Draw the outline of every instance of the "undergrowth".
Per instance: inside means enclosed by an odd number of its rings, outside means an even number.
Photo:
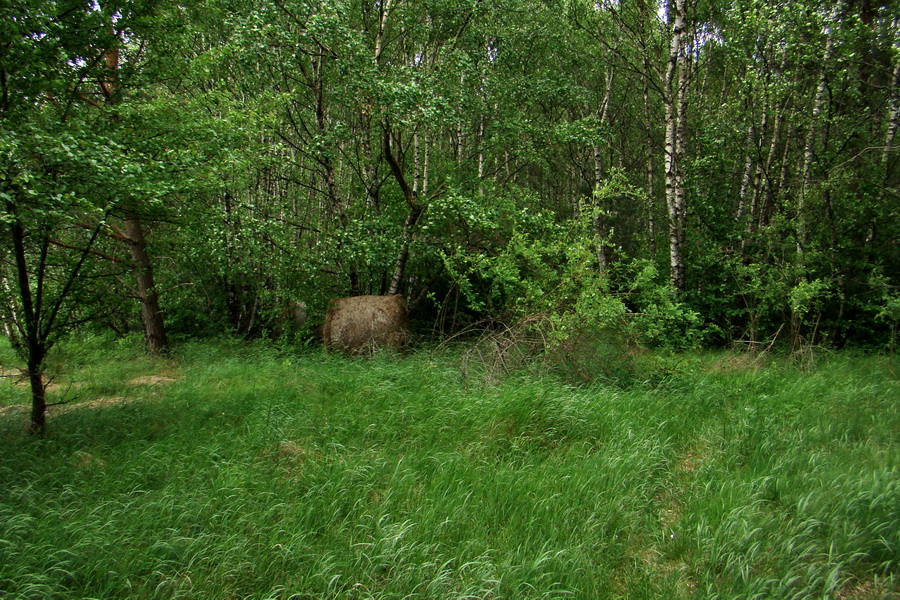
[[[888,374],[886,358],[834,354],[822,358],[808,371],[784,361],[756,361],[737,354],[689,355],[663,360],[664,375],[626,385],[570,385],[548,373],[538,378],[518,371],[492,383],[463,376],[458,353],[447,351],[359,360],[224,342],[185,344],[166,358],[148,358],[133,344],[97,339],[64,347],[51,365],[58,376],[50,395],[70,403],[52,409],[44,439],[24,434],[26,395],[12,377],[0,382],[0,597],[6,598],[679,598],[883,598],[897,593],[900,546],[900,476],[898,381]]]

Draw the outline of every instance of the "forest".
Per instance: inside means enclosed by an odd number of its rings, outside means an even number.
[[[644,348],[861,346],[892,350],[900,313],[900,142],[900,8],[894,0],[808,0],[782,5],[763,0],[370,0],[207,0],[200,2],[6,0],[0,9],[0,305],[4,333],[22,356],[38,407],[43,401],[43,364],[58,340],[75,330],[143,331],[150,352],[163,352],[171,341],[227,334],[244,338],[309,337],[330,298],[367,294],[403,294],[421,339],[527,323],[558,344],[596,334],[623,336]]]
[[[895,0],[0,0],[0,597],[11,600],[89,598],[298,600],[797,599],[873,600],[900,597],[900,394],[895,347],[900,311],[900,5]],[[350,358],[327,350],[326,308],[361,296],[409,307],[411,350]]]

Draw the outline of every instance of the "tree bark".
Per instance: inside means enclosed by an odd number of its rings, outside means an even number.
[[[9,279],[4,272],[0,277],[0,285],[3,289],[3,294],[9,299],[7,304],[4,308],[10,319],[2,318],[2,328],[4,334],[10,342],[14,349],[20,350],[19,340],[14,329],[14,323],[20,322],[20,317],[12,297],[13,290],[10,285]]]
[[[22,302],[22,321],[15,323],[26,355],[27,370],[32,396],[32,406],[30,422],[30,433],[42,435],[46,427],[45,415],[46,411],[46,390],[43,379],[43,363],[48,350],[45,337],[42,333],[41,315],[43,306],[42,290],[46,264],[46,243],[42,252],[35,287],[37,293],[33,294],[28,270],[25,243],[25,231],[19,220],[15,206],[12,202],[7,202],[7,212],[13,217],[10,223],[10,233],[12,238],[19,297]]]
[[[415,188],[410,186],[400,164],[400,159],[394,155],[393,144],[391,140],[392,136],[389,125],[384,122],[383,141],[384,155],[389,164],[393,176],[400,188],[409,209],[401,234],[401,247],[396,260],[388,292],[391,295],[399,293],[401,282],[409,256],[409,250],[415,234],[415,228],[425,211],[425,207],[419,203],[417,192]],[[398,156],[403,155],[398,152]]]
[[[29,431],[33,434],[40,435],[44,433],[46,429],[46,387],[43,378],[43,357],[36,356],[34,360],[41,359],[37,362],[30,362],[28,366],[28,375],[32,396],[32,404]]]
[[[668,22],[671,28],[671,37],[667,69],[665,74],[663,99],[665,106],[666,129],[665,152],[665,173],[669,236],[670,264],[670,281],[677,296],[685,290],[685,267],[682,256],[685,232],[684,182],[681,166],[684,150],[686,97],[690,66],[684,55],[685,17],[685,0],[670,0],[666,6]]]
[[[744,220],[747,209],[747,196],[751,185],[753,170],[756,163],[756,125],[751,116],[751,123],[748,129],[746,140],[747,150],[744,171],[742,178],[737,211],[735,217],[735,221],[740,225]]]
[[[599,144],[594,146],[594,210],[593,224],[597,240],[596,254],[599,273],[607,272],[609,259],[607,245],[608,229],[605,208],[600,205],[599,193],[603,183],[604,174],[602,162],[602,148]],[[604,95],[597,113],[598,128],[602,131],[608,119],[608,112],[613,87],[614,73],[611,68],[607,73],[605,81]]]
[[[900,125],[900,64],[898,64],[895,69],[892,81],[893,93],[892,91],[891,107],[888,114],[887,125],[887,130],[885,138],[885,145],[882,157],[882,162],[887,165],[892,150],[894,150],[893,145],[897,130]]]
[[[885,137],[885,145],[882,157],[882,162],[887,166],[891,153],[894,149],[893,144],[900,121],[900,20],[896,16],[893,22],[893,30],[895,31],[894,52],[896,62],[892,79],[890,102],[890,106],[887,114],[887,129]],[[886,173],[887,178],[890,173]]]
[[[411,243],[414,236],[414,231],[417,224],[424,212],[424,208],[420,206],[411,207],[404,224],[401,236],[401,249],[396,260],[390,285],[388,295],[399,294],[402,280],[409,257]]]
[[[649,84],[650,70],[648,58],[644,57],[644,64],[645,75],[643,89],[643,97],[645,117],[647,164],[646,170],[647,192],[646,208],[647,212],[647,232],[649,244],[649,251],[652,258],[656,256],[656,238],[655,191],[655,168],[654,164],[655,154],[653,139],[654,122],[650,100],[650,88]]]
[[[152,263],[146,249],[146,243],[143,228],[137,213],[130,212],[124,217],[127,240],[132,258],[137,268],[137,288],[146,342],[149,352],[156,354],[165,350],[168,344],[157,292],[155,287]],[[119,49],[114,47],[107,50],[104,56],[107,68],[107,78],[99,83],[107,105],[117,104],[121,98],[121,87],[119,83]],[[117,33],[113,28],[113,34],[117,37]]]
[[[888,197],[892,192],[893,167],[897,161],[891,161],[891,154],[897,149],[893,146],[900,121],[900,58],[897,57],[892,78],[890,101],[886,116],[886,129],[881,162],[883,171],[881,184],[882,196],[886,202],[890,202]],[[872,218],[870,222],[865,240],[865,248],[871,249],[876,239],[878,228],[878,218]],[[894,44],[895,56],[900,56],[900,34],[899,21],[896,17],[893,22],[893,27],[896,37]]]
[[[125,226],[132,259],[137,267],[137,290],[140,303],[145,336],[148,349],[151,353],[159,353],[165,350],[168,345],[166,333],[153,273],[152,262],[148,253],[143,229],[139,216],[131,213],[125,220]]]
[[[797,207],[797,248],[798,254],[802,255],[807,245],[808,239],[807,215],[809,195],[812,181],[812,165],[814,157],[818,130],[816,126],[824,107],[825,97],[827,90],[827,70],[830,66],[833,49],[833,38],[831,24],[836,22],[842,4],[840,0],[835,4],[829,23],[826,27],[826,42],[819,74],[819,79],[812,107],[809,125],[804,143],[804,159],[803,157],[801,187]]]
[[[783,109],[776,107],[776,112],[774,125],[765,164],[763,171],[764,176],[761,189],[762,201],[754,225],[756,230],[766,226],[772,209],[772,204],[774,200],[776,181],[773,181],[772,169],[777,151],[784,118]],[[777,179],[777,185],[781,186],[781,181]]]
[[[754,173],[751,183],[749,213],[744,232],[745,236],[741,245],[745,247],[749,236],[754,233],[760,209],[760,197],[764,171],[760,155],[755,162]],[[769,125],[769,107],[765,106],[760,129],[760,144],[765,138]],[[755,143],[755,149],[761,153],[759,146]],[[773,139],[777,139],[777,132],[773,134]]]
[[[375,62],[380,62],[382,53],[384,48],[384,35],[391,10],[391,0],[384,0],[381,4],[379,22],[375,40]]]
[[[485,163],[484,144],[484,140],[486,125],[486,116],[482,113],[480,117],[479,123],[477,140],[478,146],[477,164],[478,188],[480,197],[483,197],[485,193],[484,188]]]
[[[736,218],[737,225],[743,225],[741,244],[742,249],[746,249],[750,236],[755,231],[759,210],[760,189],[762,184],[763,168],[761,154],[761,142],[765,137],[768,129],[769,107],[767,103],[763,110],[763,114],[758,130],[754,122],[749,128],[747,139],[747,159],[740,193],[739,206]],[[777,131],[773,136],[773,140],[777,140]]]

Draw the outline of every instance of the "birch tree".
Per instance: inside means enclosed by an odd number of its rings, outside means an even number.
[[[683,254],[685,238],[686,216],[683,162],[685,154],[686,136],[686,114],[691,73],[691,67],[689,43],[690,39],[689,0],[667,0],[666,5],[666,15],[670,38],[669,52],[663,87],[663,101],[665,108],[665,185],[668,220],[668,231],[670,266],[670,281],[677,295],[685,291],[685,266]]]

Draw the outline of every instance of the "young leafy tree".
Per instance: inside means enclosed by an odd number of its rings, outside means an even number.
[[[109,58],[120,42],[119,33],[109,25],[116,19],[150,10],[149,3],[122,3],[115,8],[89,3],[65,4],[31,1],[4,7],[1,17],[5,24],[0,42],[0,209],[2,253],[3,300],[0,307],[11,324],[12,344],[21,354],[32,389],[31,431],[42,432],[45,427],[46,394],[44,372],[48,351],[73,327],[98,317],[109,308],[108,295],[116,277],[129,270],[130,263],[102,246],[116,211],[127,211],[138,200],[165,192],[159,161],[123,133],[127,128],[126,120],[118,116],[119,105],[109,101],[117,94],[118,64]]]
[[[36,433],[44,431],[46,403],[43,365],[50,349],[70,328],[95,316],[93,300],[96,279],[85,275],[94,268],[95,244],[115,199],[113,195],[96,192],[114,183],[121,165],[120,147],[103,136],[103,123],[82,110],[81,91],[97,74],[109,33],[100,15],[87,6],[62,6],[47,2],[17,2],[6,6],[0,16],[5,24],[0,45],[0,213],[4,299],[0,306],[11,323],[12,343],[22,356],[32,392],[31,430]],[[77,223],[89,219],[96,223],[85,232]]]
[[[5,151],[3,196],[4,204],[0,212],[4,228],[1,238],[3,243],[3,276],[6,281],[3,290],[2,317],[10,324],[11,342],[24,361],[32,393],[31,430],[37,434],[44,431],[46,404],[44,374],[44,362],[49,352],[62,336],[76,326],[99,316],[98,278],[106,274],[96,272],[96,242],[111,207],[97,204],[87,199],[82,188],[88,181],[61,181],[61,177],[47,177],[46,170],[29,168],[27,154],[38,148],[25,148],[20,144],[15,155]],[[64,159],[60,162],[52,161],[52,148],[44,146],[41,158],[47,166],[67,168],[84,167]],[[97,223],[88,234],[83,234],[73,221],[88,217]],[[70,140],[75,149],[79,141]]]

